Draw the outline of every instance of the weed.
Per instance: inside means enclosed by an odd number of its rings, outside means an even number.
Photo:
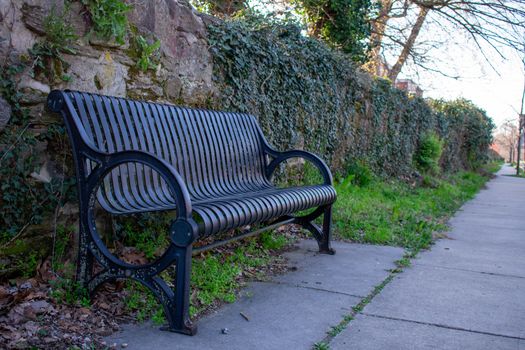
[[[113,225],[117,237],[122,238],[123,242],[126,246],[132,246],[143,252],[146,258],[151,259],[159,255],[160,252],[164,251],[168,244],[168,229],[171,218],[169,214],[140,214],[132,216],[115,219]]]
[[[215,255],[210,254],[204,259],[194,261],[192,271],[191,281],[192,285],[196,287],[197,291],[195,300],[197,308],[200,306],[206,306],[210,305],[217,300],[230,303],[235,301],[235,291],[239,285],[236,279],[241,273],[241,268],[231,261],[224,263]],[[232,261],[240,261],[241,258],[239,254],[236,254]]]
[[[66,6],[62,13],[58,13],[55,7],[52,8],[50,14],[44,18],[44,22],[45,40],[35,43],[31,49],[29,49],[29,53],[32,59],[31,69],[29,74],[33,77],[40,73],[44,73],[51,82],[58,78],[67,81],[71,80],[71,77],[63,73],[66,63],[63,58],[63,54],[73,54],[77,52],[71,47],[77,37],[72,26],[66,22],[66,16],[70,8]]]
[[[36,268],[38,264],[38,254],[34,252],[33,252],[29,254],[29,256],[24,261],[22,266],[21,267],[23,277],[27,278],[31,277],[35,274]]]
[[[54,242],[53,253],[51,260],[51,265],[53,270],[55,271],[63,268],[63,264],[62,261],[69,245],[70,236],[74,231],[73,227],[66,227],[62,225],[58,225],[56,229]]]
[[[268,232],[263,232],[259,237],[259,239],[262,245],[265,249],[272,250],[276,250],[281,249],[289,243],[288,239],[285,236],[276,234],[274,232],[266,231]]]
[[[347,315],[342,319],[344,320],[337,325],[332,327],[330,331],[328,333],[329,337],[334,337],[343,331],[350,322],[354,319],[354,316],[352,315]]]
[[[72,305],[79,305],[83,307],[90,307],[90,301],[89,296],[87,291],[80,283],[75,281],[71,278],[58,277],[60,278],[50,281],[51,287],[51,291],[50,293],[51,297],[55,299],[57,303],[60,303]]]
[[[163,324],[165,321],[164,312],[157,300],[149,290],[142,285],[136,282],[129,282],[126,286],[127,295],[124,300],[124,304],[128,310],[136,313],[136,318],[139,322],[143,322],[151,317],[152,321],[157,325]]]
[[[328,343],[322,342],[318,342],[314,344],[313,349],[316,350],[329,350],[330,348]]]
[[[103,39],[109,39],[113,37],[118,44],[123,44],[127,32],[128,24],[126,14],[133,8],[120,0],[81,0],[83,4],[89,12],[94,28],[93,28],[96,35]]]
[[[441,157],[443,150],[443,142],[436,133],[432,132],[423,135],[418,149],[414,156],[414,159],[418,168],[425,172],[430,171],[435,174],[439,172],[439,161]]]
[[[367,165],[362,161],[357,161],[355,162],[351,162],[347,169],[347,176],[346,180],[351,182],[353,184],[361,187],[365,187],[369,185],[373,181],[374,177],[373,173]]]
[[[149,44],[147,40],[142,36],[135,36],[135,43],[137,47],[137,51],[139,56],[137,63],[137,68],[146,73],[149,70],[156,70],[159,65],[158,60],[159,62],[160,56],[159,49],[161,44],[160,40],[156,40],[153,44]]]

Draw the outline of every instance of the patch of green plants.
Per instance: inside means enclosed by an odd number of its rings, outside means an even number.
[[[340,180],[342,188],[346,188],[353,185],[361,187],[365,187],[369,185],[374,179],[374,175],[368,166],[364,162],[360,161],[356,161],[349,164],[346,171],[347,175],[344,179]]]
[[[349,323],[354,319],[354,316],[352,315],[346,315],[341,322],[337,325],[332,327],[328,333],[328,336],[332,338],[336,336],[344,330],[348,324]]]
[[[138,322],[143,322],[149,319],[156,325],[161,325],[166,321],[162,307],[152,293],[146,288],[138,282],[130,282],[126,284],[126,291],[127,295],[124,299],[124,303],[127,309],[135,314],[135,316]]]
[[[67,3],[62,13],[58,13],[55,7],[52,7],[50,14],[44,18],[43,24],[45,33],[45,38],[33,45],[29,52],[32,61],[29,74],[33,77],[38,74],[43,73],[51,82],[57,78],[67,82],[72,78],[64,73],[67,64],[63,58],[63,54],[75,54],[76,52],[72,45],[77,38],[73,28],[67,21],[66,17],[69,10]]]
[[[27,278],[31,277],[35,274],[36,268],[38,264],[38,256],[36,253],[32,252],[27,256],[23,263],[22,268],[22,277]]]
[[[314,344],[313,349],[314,350],[329,350],[330,348],[329,344],[325,342],[318,342]]]
[[[421,138],[419,147],[414,156],[414,159],[418,168],[426,172],[430,171],[436,175],[439,171],[439,161],[441,157],[443,150],[443,142],[435,132],[428,132]]]
[[[161,44],[160,40],[156,40],[156,41],[150,44],[143,36],[139,35],[135,37],[136,48],[138,55],[137,65],[136,63],[137,68],[143,72],[147,72],[149,70],[156,70],[159,66],[160,54],[159,49]]]
[[[235,301],[235,292],[238,287],[237,277],[241,274],[241,268],[236,264],[221,261],[220,257],[210,254],[201,260],[195,260],[193,263],[191,283],[197,290],[195,301],[196,311],[200,311],[200,307],[204,307],[210,305],[217,300],[230,303]]]
[[[51,261],[51,266],[53,271],[61,270],[65,267],[63,262],[67,251],[70,247],[71,240],[70,239],[72,234],[74,234],[75,230],[73,227],[67,227],[63,225],[58,225],[54,233],[53,245]]]
[[[82,3],[86,8],[93,23],[93,30],[97,36],[103,39],[109,39],[114,38],[118,44],[124,44],[124,40],[128,29],[128,22],[126,14],[133,8],[121,0],[81,0]]]
[[[484,169],[489,173],[495,173],[500,170],[504,162],[502,159],[500,159],[490,162],[484,166]]]
[[[5,145],[0,152],[0,227],[2,227],[2,244],[9,240],[14,236],[21,234],[29,225],[41,223],[46,217],[50,217],[57,207],[76,197],[75,179],[59,167],[70,161],[64,127],[56,124],[49,124],[46,132],[36,135],[28,130],[31,124],[28,110],[21,105],[22,94],[17,88],[15,77],[27,68],[24,64],[6,64],[0,67],[0,92],[3,98],[11,105],[12,115],[6,127],[0,134],[0,144]],[[59,171],[63,171],[66,175],[62,178],[53,178],[48,182],[44,183],[35,181],[30,175],[34,172],[38,172],[41,165],[41,160],[35,156],[35,149],[41,142],[46,142]]]
[[[285,237],[286,236],[275,234],[275,233],[271,231],[266,231],[268,232],[263,232],[260,236],[260,241],[263,248],[269,250],[277,250],[281,249],[291,242]]]
[[[281,249],[290,242],[282,236],[270,233],[263,233],[260,239],[256,238],[247,239],[235,249],[221,253],[212,251],[193,258],[192,263],[191,288],[192,292],[190,303],[190,316],[193,317],[201,313],[217,303],[233,303],[236,299],[236,293],[243,283],[242,276],[246,271],[252,271],[257,277],[257,268],[271,263],[274,258],[270,253],[271,250]],[[135,314],[138,321],[151,319],[157,324],[164,323],[164,314],[161,306],[150,292],[137,282],[127,283],[126,290],[128,294],[125,300],[126,307]],[[166,281],[173,279],[172,270],[164,271],[162,278]],[[263,275],[256,278],[263,278]]]
[[[434,232],[444,230],[446,218],[453,213],[467,200],[472,198],[489,178],[477,172],[464,171],[447,175],[441,179],[434,179],[437,185],[433,187],[415,187],[399,180],[387,180],[375,179],[368,187],[348,186],[344,180],[336,186],[338,193],[338,200],[335,205],[334,220],[335,233],[339,238],[366,243],[392,245],[404,247],[411,251],[417,251],[427,247],[431,244]]]
[[[113,221],[113,229],[116,237],[121,239],[125,246],[130,246],[134,247],[143,253],[147,259],[152,259],[161,254],[165,250],[169,243],[168,233],[169,225],[172,219],[170,214],[162,213],[145,213],[126,217],[116,218]]]
[[[84,307],[90,307],[91,304],[88,292],[81,284],[74,279],[74,268],[70,263],[64,267],[63,276],[60,276],[55,279],[50,281],[51,288],[50,292],[50,296],[55,299],[56,302],[61,304],[76,305]]]

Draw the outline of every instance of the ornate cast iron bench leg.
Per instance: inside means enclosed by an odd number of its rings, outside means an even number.
[[[164,254],[153,263],[145,265],[132,265],[125,263],[113,256],[106,249],[102,249],[94,242],[100,239],[95,227],[86,226],[87,219],[83,217],[79,243],[79,261],[77,273],[77,279],[92,297],[99,285],[107,281],[123,278],[130,278],[140,283],[151,291],[163,306],[168,323],[164,330],[190,335],[196,334],[197,330],[196,326],[191,323],[189,315],[189,301],[192,249],[192,244],[182,247],[172,243]],[[175,290],[171,289],[159,276],[162,271],[171,266],[175,262],[176,266]],[[95,274],[93,270],[94,256],[102,270]]]

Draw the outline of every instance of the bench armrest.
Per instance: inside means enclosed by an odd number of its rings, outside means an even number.
[[[147,152],[135,150],[122,151],[114,153],[102,153],[91,149],[89,153],[89,158],[91,158],[100,164],[89,175],[86,182],[88,190],[88,195],[98,187],[105,177],[108,174],[119,165],[132,162],[147,165],[160,174],[169,187],[175,199],[177,208],[177,215],[179,218],[190,219],[192,212],[191,199],[186,185],[183,179],[174,167],[167,162]]]
[[[266,148],[266,153],[274,158],[266,167],[266,175],[269,179],[274,172],[277,166],[284,161],[291,158],[302,158],[311,162],[315,166],[317,167],[324,179],[324,184],[329,185],[333,185],[333,180],[331,172],[329,168],[323,160],[316,155],[310,152],[302,150],[294,150],[282,152],[279,152],[270,148]]]

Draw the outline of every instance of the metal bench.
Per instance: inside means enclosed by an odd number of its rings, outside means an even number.
[[[331,254],[330,239],[332,205],[336,199],[330,170],[321,159],[309,152],[298,150],[283,152],[276,151],[266,141],[254,117],[250,115],[180,107],[167,104],[145,102],[81,92],[54,90],[48,97],[48,108],[63,115],[72,147],[78,186],[80,229],[77,278],[91,294],[102,282],[122,278],[132,278],[150,289],[162,304],[169,324],[166,330],[193,335],[197,329],[189,320],[189,306],[191,262],[192,254],[230,242],[232,238],[195,248],[191,246],[198,239],[255,224],[266,225],[264,229],[240,234],[233,238],[240,239],[283,224],[296,223],[310,231],[318,242],[320,252]],[[176,210],[169,231],[171,242],[164,254],[154,262],[140,266],[126,263],[112,254],[104,244],[96,228],[94,209],[97,201],[103,209],[114,215],[169,210]],[[319,185],[284,188],[277,188],[270,180],[280,162],[299,156],[316,165],[325,182]],[[177,264],[173,291],[158,275],[173,263]],[[313,221],[323,214],[323,225],[320,229]],[[292,214],[311,208],[311,214],[296,215]],[[94,258],[99,268],[97,272],[93,270]]]

